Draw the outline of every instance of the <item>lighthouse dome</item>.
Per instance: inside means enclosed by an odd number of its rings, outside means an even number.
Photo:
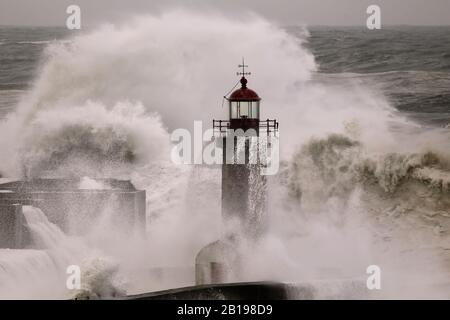
[[[229,100],[230,101],[260,101],[261,99],[255,91],[248,88],[247,87],[247,81],[245,77],[242,77],[240,83],[241,81],[241,88],[240,88],[236,90],[230,95]]]

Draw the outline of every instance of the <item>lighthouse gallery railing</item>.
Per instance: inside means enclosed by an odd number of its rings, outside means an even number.
[[[259,130],[260,134],[267,134],[267,137],[271,135],[276,136],[278,133],[279,123],[275,120],[269,119],[265,119],[267,120],[260,120],[259,123]],[[228,132],[226,131],[230,129],[230,121],[228,120],[213,120],[213,127],[216,133],[221,134],[225,134]]]

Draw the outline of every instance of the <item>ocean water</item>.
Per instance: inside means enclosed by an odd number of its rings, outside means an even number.
[[[63,28],[46,28],[42,27],[38,28],[26,27],[0,27],[0,84],[0,113],[3,117],[7,113],[13,110],[23,93],[30,85],[34,76],[36,76],[37,68],[39,62],[42,56],[42,52],[45,47],[45,45],[56,39],[61,39],[67,36],[67,31]]]
[[[365,278],[367,265],[376,264],[382,268],[384,289],[374,294],[374,298],[450,297],[449,275],[450,261],[450,130],[450,47],[448,27],[394,27],[372,32],[362,28],[302,27],[276,26],[262,18],[252,17],[243,21],[194,13],[174,11],[157,16],[140,16],[118,25],[110,25],[74,34],[62,28],[0,28],[0,174],[5,177],[77,177],[91,181],[100,176],[130,179],[136,186],[147,191],[147,239],[121,239],[112,234],[110,226],[100,225],[90,234],[81,239],[70,239],[45,218],[45,213],[31,211],[27,218],[34,227],[36,243],[26,250],[0,251],[0,280],[8,285],[0,288],[0,297],[62,298],[73,297],[74,293],[64,289],[65,263],[79,263],[88,276],[84,288],[95,297],[99,292],[120,291],[135,293],[191,285],[193,277],[153,277],[147,270],[192,268],[195,256],[201,248],[220,237],[220,170],[198,166],[176,166],[170,162],[170,132],[177,128],[191,128],[194,120],[203,120],[206,128],[213,118],[226,118],[226,109],[221,107],[222,97],[236,82],[235,70],[243,55],[250,66],[249,86],[262,96],[262,117],[275,118],[280,121],[281,163],[279,175],[271,178],[269,195],[270,231],[257,247],[240,248],[247,258],[239,281],[269,280],[291,282],[333,279]],[[45,280],[43,284],[32,286],[37,273]],[[56,243],[41,239],[64,239]]]
[[[431,125],[446,125],[450,123],[450,111],[449,107],[450,95],[450,27],[408,27],[387,27],[377,31],[371,31],[361,27],[308,27],[310,35],[307,46],[313,53],[319,67],[318,74],[334,82],[351,78],[365,83],[382,92],[387,97],[394,107],[421,123]],[[32,83],[33,79],[37,76],[39,63],[43,58],[43,52],[46,46],[52,42],[63,41],[72,37],[74,32],[61,27],[0,27],[0,102],[1,116],[13,110],[22,94]],[[293,35],[304,36],[304,27],[285,27]]]
[[[449,27],[391,27],[375,32],[361,28],[319,28],[311,30],[310,47],[320,66],[320,71],[335,76],[337,81],[341,78],[354,78],[380,90],[389,100],[394,107],[421,123],[429,125],[446,125],[450,122],[449,107],[449,82],[450,60]]]

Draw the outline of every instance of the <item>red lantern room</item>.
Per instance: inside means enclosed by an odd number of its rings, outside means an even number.
[[[267,132],[267,135],[276,133],[278,129],[278,123],[274,120],[269,120],[269,119],[260,121],[260,103],[261,99],[255,91],[247,87],[248,80],[244,77],[251,74],[250,72],[246,72],[244,68],[249,67],[243,62],[238,66],[243,70],[236,75],[242,76],[240,80],[241,87],[231,93],[230,97],[224,97],[229,102],[229,120],[213,120],[213,126],[216,131],[220,133],[226,133],[226,129],[233,129],[234,130],[241,129],[246,132],[249,129],[254,129],[258,135],[262,131]]]
[[[230,119],[239,119],[244,118],[259,119],[260,112],[259,114],[260,101],[261,99],[256,92],[252,90],[247,87],[247,79],[243,76],[240,81],[241,84],[241,88],[234,91],[230,96],[228,100],[229,102],[229,110]]]
[[[228,98],[229,106],[229,129],[242,129],[245,131],[249,129],[255,129],[258,133],[259,129],[260,109],[260,101],[261,99],[256,92],[247,87],[247,80],[244,76],[252,74],[249,72],[245,72],[245,68],[248,67],[243,61],[239,68],[242,68],[242,72],[238,72],[237,75],[241,75],[242,77],[240,81],[241,87],[233,92]]]

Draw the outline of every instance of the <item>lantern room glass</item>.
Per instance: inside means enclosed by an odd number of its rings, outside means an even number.
[[[259,119],[259,101],[230,101],[230,119],[237,119],[244,118]]]

